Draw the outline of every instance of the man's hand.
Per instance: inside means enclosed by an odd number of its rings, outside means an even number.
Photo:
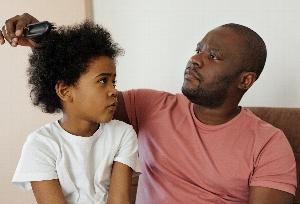
[[[0,31],[0,43],[1,45],[5,43],[5,40],[9,42],[11,46],[16,47],[17,45],[34,47],[37,45],[34,41],[24,38],[23,35],[24,28],[29,24],[39,22],[38,20],[29,14],[25,13],[21,15],[17,15],[7,20],[6,20],[5,24],[2,28],[2,31]]]

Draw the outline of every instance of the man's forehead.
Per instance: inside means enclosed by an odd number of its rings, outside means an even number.
[[[241,44],[243,40],[242,41],[242,36],[238,35],[237,33],[230,29],[221,27],[218,27],[210,31],[203,37],[201,41],[197,43],[197,47],[205,48],[203,47],[209,47],[217,49],[227,49],[234,48],[234,47],[238,48],[243,45]]]
[[[206,34],[208,35],[206,35],[197,43],[197,47],[200,48],[204,49],[209,48],[213,48],[217,49],[218,48],[220,49],[222,46],[220,42],[219,43],[220,39],[218,38],[214,38],[216,37]]]

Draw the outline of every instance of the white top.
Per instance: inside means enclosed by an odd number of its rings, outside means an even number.
[[[140,172],[138,159],[137,136],[131,125],[113,119],[112,122],[101,124],[96,132],[92,136],[88,137],[75,136],[67,132],[61,127],[57,121],[48,124],[35,131],[29,135],[23,147],[21,157],[14,175],[12,182],[24,189],[31,190],[31,181],[36,181],[58,179],[62,188],[65,198],[69,204],[94,204],[92,203],[102,204],[106,203],[113,161],[117,161],[127,165],[132,168],[135,172]]]

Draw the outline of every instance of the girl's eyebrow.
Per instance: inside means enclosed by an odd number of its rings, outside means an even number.
[[[109,76],[107,77],[114,76],[115,78],[116,74],[114,73],[101,73],[96,76],[94,77],[96,78],[98,77]]]

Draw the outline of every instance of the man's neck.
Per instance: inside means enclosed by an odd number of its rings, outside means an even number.
[[[195,115],[198,120],[205,124],[210,125],[218,125],[223,124],[227,122],[233,118],[240,113],[241,109],[241,107],[237,105],[231,106],[227,107],[229,106],[224,105],[220,107],[216,108],[211,108],[205,107],[195,104],[194,103],[193,110]]]

